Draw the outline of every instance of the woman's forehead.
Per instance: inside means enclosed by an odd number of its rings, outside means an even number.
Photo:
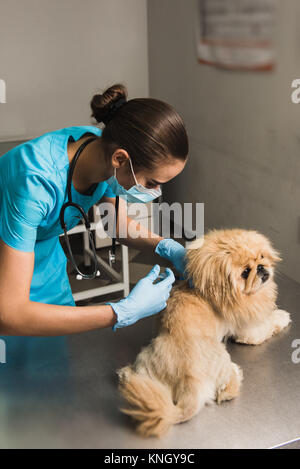
[[[146,169],[141,171],[142,174],[149,179],[159,182],[157,183],[164,183],[177,176],[183,169],[185,165],[185,161],[173,158],[172,159],[163,161],[161,164],[157,165],[152,169]]]

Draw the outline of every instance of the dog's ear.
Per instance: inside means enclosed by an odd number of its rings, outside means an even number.
[[[282,260],[281,256],[280,258],[280,253],[271,246],[270,246],[268,250],[264,253],[271,261],[272,263],[276,263]]]
[[[198,267],[201,262],[202,253],[201,249],[204,242],[204,237],[198,238],[193,241],[186,244],[185,265],[185,269],[184,273],[186,278],[192,280],[194,276],[196,281],[198,274]]]
[[[187,269],[188,277],[192,279],[194,288],[199,292],[202,297],[215,307],[216,310],[221,311],[225,305],[232,301],[235,294],[235,286],[234,279],[231,274],[232,272],[232,264],[230,254],[224,251],[216,251],[210,246],[204,244],[202,248],[187,250]]]
[[[274,248],[272,243],[269,238],[268,238],[264,235],[255,231],[253,233],[255,234],[257,238],[260,242],[260,251],[262,255],[262,257],[268,258],[272,263],[276,263],[282,260],[281,255],[280,257],[280,252],[278,251]]]
[[[186,266],[185,271],[187,278],[193,280],[193,286],[199,290],[202,291],[205,281],[204,279],[205,273],[203,269],[206,259],[204,254],[204,250],[200,247],[198,248],[193,244],[186,249]]]

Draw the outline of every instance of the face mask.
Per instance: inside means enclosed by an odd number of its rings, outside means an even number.
[[[131,159],[129,159],[130,164],[133,176],[136,184],[127,190],[122,186],[119,183],[116,177],[116,167],[114,170],[114,175],[105,182],[111,187],[111,188],[115,195],[118,195],[123,198],[129,203],[147,203],[155,199],[161,195],[161,189],[148,189],[143,186],[137,182],[133,169]]]

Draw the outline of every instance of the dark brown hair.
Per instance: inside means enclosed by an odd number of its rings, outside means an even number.
[[[123,148],[128,152],[135,166],[151,169],[163,160],[172,157],[185,161],[189,152],[188,138],[185,126],[181,117],[172,106],[160,100],[149,98],[136,98],[126,101],[115,113],[102,132],[101,138],[108,151],[112,153],[116,148]],[[94,95],[90,103],[92,111],[91,116],[95,118],[98,123],[103,122],[109,114],[110,106],[120,98],[127,98],[127,88],[121,84],[115,84],[107,89],[101,94]]]

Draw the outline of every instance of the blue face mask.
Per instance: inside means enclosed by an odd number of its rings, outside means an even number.
[[[117,195],[125,199],[129,203],[147,203],[155,199],[161,195],[161,189],[148,189],[143,186],[137,182],[133,169],[130,157],[129,160],[133,176],[136,184],[127,190],[122,186],[119,183],[116,177],[116,167],[114,170],[114,176],[110,177],[106,182],[111,188],[115,195]]]

